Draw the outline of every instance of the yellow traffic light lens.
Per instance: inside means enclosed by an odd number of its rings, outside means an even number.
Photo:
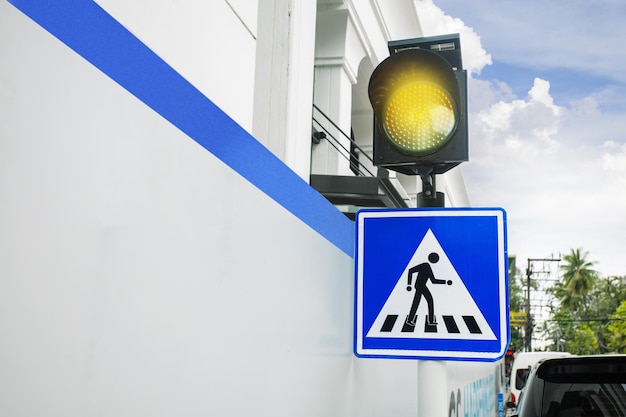
[[[459,34],[390,42],[389,47],[390,56],[381,62],[373,71],[368,84],[368,95],[373,111],[373,165],[408,175],[441,174],[463,162],[468,160],[467,85],[467,73],[462,68]]]
[[[460,93],[456,70],[442,57],[428,50],[420,49],[408,49],[393,54],[379,65],[372,74],[368,88],[368,93],[374,112],[376,122],[386,142],[403,154],[413,157],[424,157],[435,154],[444,149],[456,136],[456,131],[460,123],[461,111]]]
[[[384,113],[382,124],[389,138],[401,149],[407,152],[416,154],[429,152],[438,149],[450,136],[454,131],[456,124],[455,108],[450,95],[438,84],[418,81],[402,85],[396,89],[389,97]]]

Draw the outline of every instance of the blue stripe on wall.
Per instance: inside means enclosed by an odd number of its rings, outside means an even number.
[[[261,144],[238,125],[226,114],[98,5],[91,0],[8,0],[17,8],[128,91],[257,187],[350,256],[354,255],[354,224]]]

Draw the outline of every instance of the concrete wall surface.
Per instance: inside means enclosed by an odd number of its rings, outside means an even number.
[[[317,416],[402,417],[418,415],[418,361],[356,358],[353,352],[354,312],[354,224],[306,183],[310,160],[300,165],[304,148],[310,155],[308,131],[295,152],[292,143],[282,143],[286,161],[250,134],[258,104],[257,41],[260,13],[297,5],[300,15],[286,20],[311,24],[303,10],[314,9],[292,0],[225,1],[13,0],[0,2],[0,416]],[[490,396],[500,389],[497,365],[455,363],[439,376],[450,414],[496,415]],[[387,2],[319,1],[327,11],[344,6],[356,34],[391,6]],[[446,182],[453,205],[468,200],[461,179]],[[382,31],[365,48],[373,58],[385,52]],[[274,97],[292,98],[313,85],[290,86],[289,94],[281,95],[280,83],[272,86]],[[279,71],[292,71],[293,44]],[[419,30],[406,15],[396,30]],[[301,63],[299,80],[306,80],[307,63]],[[277,29],[281,42],[294,32]],[[415,10],[410,0],[395,3]]]
[[[123,49],[128,35],[107,35],[108,15],[91,2],[60,2],[49,8],[44,2],[0,2],[0,335],[0,416],[236,416],[249,415],[288,416],[415,415],[415,362],[356,359],[352,352],[353,294],[352,223],[255,142],[245,131],[153,57],[144,56],[142,47]],[[218,124],[203,137],[204,127]],[[168,90],[168,81],[180,87]]]

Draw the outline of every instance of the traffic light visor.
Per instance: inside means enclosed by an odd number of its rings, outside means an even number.
[[[369,97],[377,120],[389,141],[402,152],[411,155],[424,155],[437,151],[452,137],[457,127],[459,115],[459,105],[458,86],[453,69],[445,59],[430,51],[418,49],[408,49],[394,54],[382,62],[373,72],[368,89]]]

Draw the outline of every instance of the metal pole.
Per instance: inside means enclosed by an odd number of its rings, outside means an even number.
[[[532,332],[533,328],[532,324],[532,320],[530,312],[530,289],[531,277],[533,273],[532,266],[532,262],[558,262],[562,259],[558,258],[541,258],[533,259],[529,258],[527,261],[527,280],[526,285],[527,289],[526,308],[527,317],[526,330],[526,350],[530,352],[532,349]]]
[[[418,360],[417,374],[418,385],[417,389],[418,407],[418,417],[447,417],[449,404],[448,397],[447,378],[447,365],[445,361],[425,360]],[[436,192],[435,175],[429,172],[421,176],[422,182],[422,193],[418,194],[417,207],[444,207],[445,203],[444,194]]]
[[[531,353],[532,349],[532,324],[530,310],[530,283],[532,271],[531,259],[528,259],[526,273],[527,277],[526,288],[527,292],[526,303],[526,310],[527,318],[525,336],[526,341],[525,342],[526,351]]]

